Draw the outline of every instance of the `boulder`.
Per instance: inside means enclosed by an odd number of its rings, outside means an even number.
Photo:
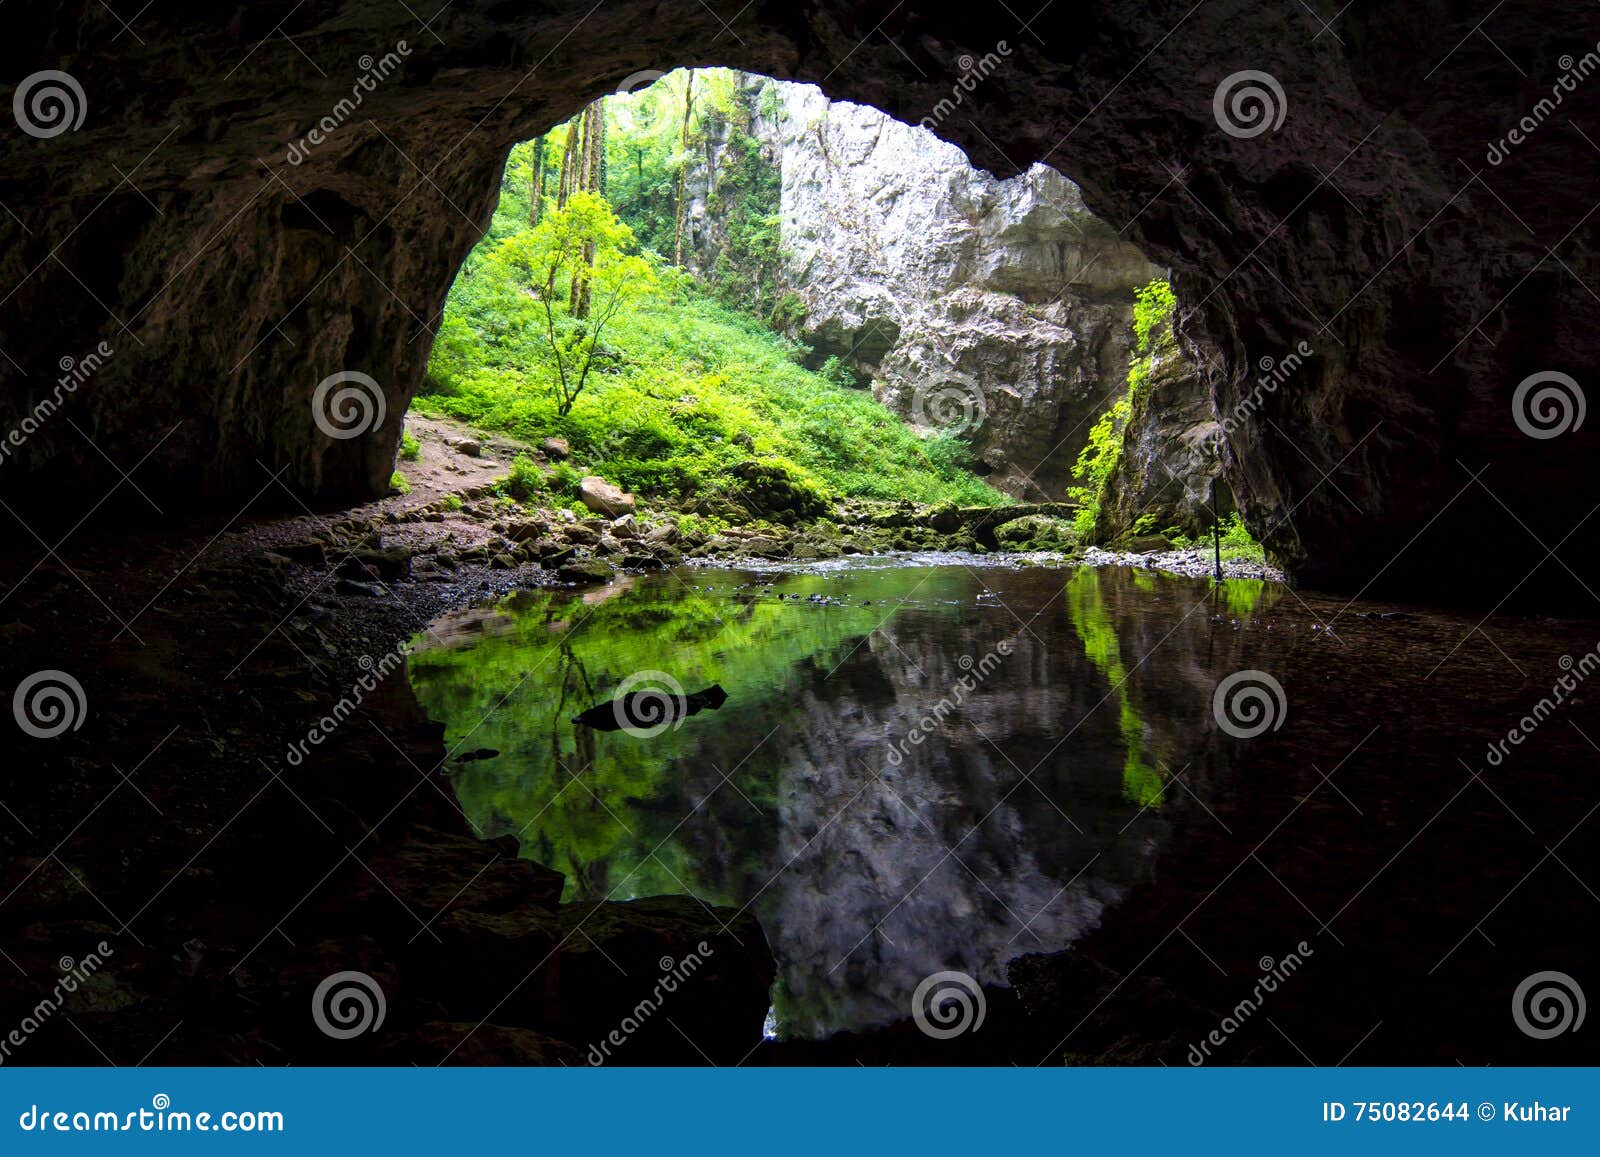
[[[541,448],[548,457],[558,461],[567,459],[570,454],[570,448],[568,443],[565,439],[558,437],[548,437],[542,441]]]
[[[633,512],[637,506],[633,495],[595,475],[589,475],[582,478],[579,488],[579,498],[589,510],[613,518]]]
[[[557,578],[564,583],[584,585],[609,581],[615,575],[615,570],[610,564],[598,559],[574,559],[561,564],[557,571]]]

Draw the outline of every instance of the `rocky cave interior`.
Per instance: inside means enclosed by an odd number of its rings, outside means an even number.
[[[1513,394],[1535,373],[1591,381],[1597,350],[1600,89],[1585,85],[1504,165],[1482,157],[1540,90],[1526,75],[1597,41],[1595,15],[1576,1],[1495,10],[1489,40],[1468,0],[1351,5],[1329,23],[1300,5],[1090,3],[1049,6],[1025,25],[1005,9],[893,3],[721,4],[455,3],[426,21],[381,0],[156,5],[119,36],[120,20],[95,3],[6,7],[0,73],[8,87],[44,66],[69,70],[89,96],[83,127],[44,139],[11,131],[0,140],[0,420],[18,426],[65,359],[112,350],[65,412],[7,453],[0,476],[8,518],[6,664],[11,684],[40,667],[96,670],[89,724],[54,747],[15,736],[7,762],[37,782],[3,791],[18,828],[8,831],[0,927],[23,976],[104,931],[125,969],[102,1006],[35,1045],[39,1061],[133,1060],[159,1047],[161,1061],[349,1061],[288,1010],[358,941],[426,1007],[358,1059],[560,1062],[591,1027],[575,1009],[615,997],[606,971],[566,944],[548,875],[503,845],[487,866],[435,782],[440,733],[398,689],[376,693],[384,728],[361,728],[292,772],[253,757],[279,715],[349,680],[337,670],[313,678],[284,647],[252,648],[250,623],[276,620],[283,607],[256,590],[260,567],[225,555],[238,520],[354,510],[386,493],[400,441],[398,420],[346,441],[322,437],[312,419],[311,393],[329,374],[357,368],[380,384],[390,415],[403,415],[418,392],[450,283],[492,216],[508,151],[645,70],[717,65],[801,82],[915,125],[951,94],[954,64],[1009,45],[1005,63],[933,130],[999,179],[1047,163],[1074,182],[1092,213],[1170,277],[1178,297],[1177,337],[1217,417],[1248,402],[1262,363],[1306,345],[1315,353],[1222,441],[1220,472],[1245,523],[1305,597],[1384,597],[1422,606],[1594,616],[1600,555],[1592,423],[1533,438],[1513,418]],[[640,900],[633,915],[597,914],[593,940],[644,959],[719,935],[718,992],[686,1011],[703,1057],[748,1057],[746,1036],[719,1028],[718,1007],[763,1004],[771,975],[755,923],[697,925],[671,904]],[[1244,140],[1218,131],[1211,96],[1225,75],[1247,67],[1274,75],[1290,100],[1282,129]],[[347,92],[356,59],[407,44],[400,72],[363,95],[359,113],[293,165],[283,152]],[[1080,960],[1031,992],[1069,1026],[1108,999],[1108,982]],[[864,1044],[797,1046],[769,1061],[918,1058],[916,1036],[892,1031]],[[358,608],[339,629],[378,641],[417,631],[440,607]],[[457,1007],[453,975],[465,951],[479,988],[516,992],[507,1008]],[[441,922],[450,950],[410,912],[446,910],[470,876],[476,905]],[[1006,1060],[1032,1031],[976,1042],[963,1059]],[[1144,1046],[1107,1029],[1098,1058],[1150,1060]],[[639,1057],[700,1063],[663,1035]],[[227,686],[247,658],[278,667]],[[7,1006],[29,992],[11,975]],[[524,927],[523,904],[549,907]]]

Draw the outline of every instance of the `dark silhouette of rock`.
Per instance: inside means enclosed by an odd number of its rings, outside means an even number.
[[[574,717],[573,722],[601,731],[649,729],[674,724],[703,710],[717,710],[727,700],[727,694],[719,684],[688,695],[675,694],[659,689],[628,693],[621,697],[593,707]]]

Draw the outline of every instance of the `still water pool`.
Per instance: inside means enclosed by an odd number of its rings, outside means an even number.
[[[1198,583],[1139,571],[1003,567],[945,560],[890,559],[803,570],[690,569],[632,578],[596,590],[534,590],[436,622],[410,660],[413,688],[456,752],[482,754],[451,773],[458,800],[482,836],[516,835],[526,856],[567,874],[566,899],[619,899],[678,893],[758,915],[780,965],[772,1018],[778,1034],[811,1037],[903,1019],[916,984],[934,971],[961,970],[985,983],[1004,983],[1004,962],[1025,951],[1061,950],[1098,922],[1147,871],[1167,836],[1170,797],[1192,790],[1169,782],[1210,720],[1212,683],[1235,668],[1243,637],[1231,622],[1269,612],[1281,593],[1261,582]],[[629,726],[598,730],[574,718],[621,693],[657,690],[669,715],[621,719]],[[672,708],[716,686],[727,698],[690,714]],[[1162,663],[1135,667],[1152,631],[1164,637]]]

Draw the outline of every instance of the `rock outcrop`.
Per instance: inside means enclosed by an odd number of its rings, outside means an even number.
[[[832,100],[811,85],[778,84],[778,114],[756,125],[770,134],[781,175],[781,229],[786,258],[784,280],[805,308],[796,335],[813,347],[812,365],[835,357],[880,399],[918,427],[956,432],[971,443],[979,471],[999,488],[1021,499],[1060,499],[1091,424],[1124,388],[1134,290],[1161,273],[1141,253],[1086,208],[1076,185],[1040,164],[1006,181],[972,167],[959,148],[869,107]]]
[[[1317,354],[1228,434],[1227,465],[1245,521],[1306,581],[1351,589],[1433,591],[1444,568],[1455,591],[1492,605],[1510,594],[1584,592],[1570,577],[1600,571],[1600,532],[1587,479],[1600,446],[1600,423],[1576,421],[1600,354],[1591,287],[1600,283],[1590,217],[1600,192],[1600,155],[1576,128],[1599,120],[1600,84],[1577,82],[1548,121],[1530,115],[1572,59],[1595,53],[1594,13],[1576,0],[1482,12],[1448,0],[1348,8],[1332,18],[1236,0],[1191,7],[1106,0],[1044,10],[1024,31],[958,8],[818,1],[801,9],[755,4],[729,19],[708,6],[554,0],[540,6],[453,4],[423,26],[405,7],[377,0],[147,9],[127,37],[104,5],[73,0],[57,5],[5,5],[0,74],[19,108],[47,69],[73,77],[66,119],[0,133],[0,373],[8,451],[0,480],[10,496],[48,503],[68,528],[134,469],[141,490],[235,509],[281,484],[317,498],[385,492],[405,407],[419,384],[444,293],[487,220],[508,147],[561,121],[638,70],[708,62],[825,85],[829,93],[914,123],[936,115],[936,132],[1000,177],[1046,162],[1077,183],[1090,210],[1174,275],[1184,329],[1218,350],[1209,386],[1219,413],[1230,413],[1255,390],[1254,363],[1308,340]],[[324,380],[351,371],[371,378],[388,419],[337,439],[316,424],[311,403]],[[1566,401],[1534,423],[1522,384],[1551,373]],[[1240,83],[1262,74],[1259,126],[1235,120]],[[115,351],[73,390],[57,385],[105,341]],[[969,64],[993,52],[997,36],[1011,49],[997,69],[973,80]],[[1559,552],[1530,579],[1528,553]]]

